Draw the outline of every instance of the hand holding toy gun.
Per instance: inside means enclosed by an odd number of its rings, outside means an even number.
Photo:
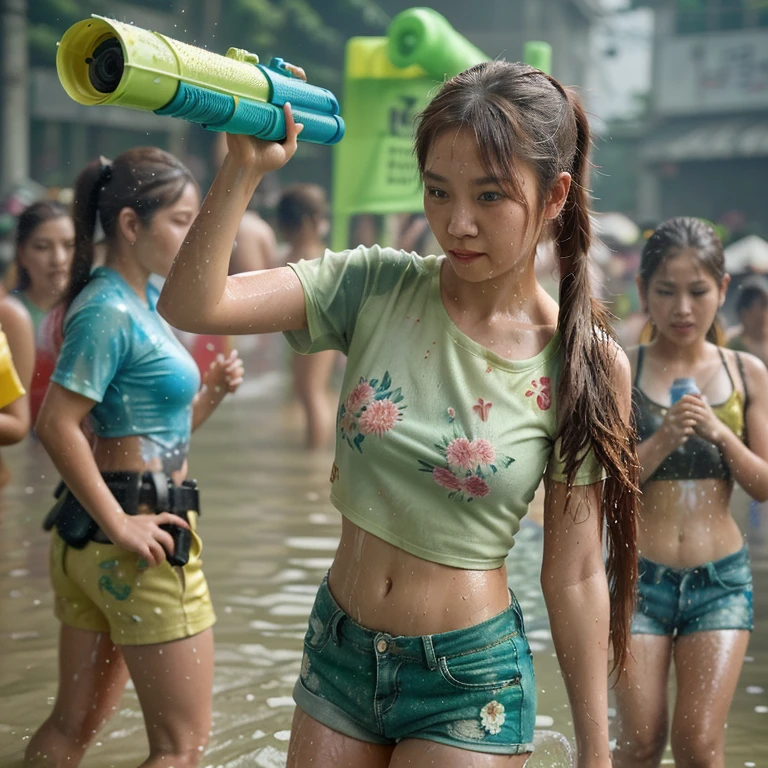
[[[70,26],[59,44],[56,63],[60,81],[71,99],[85,105],[117,105],[178,117],[215,131],[251,135],[264,140],[279,141],[286,137],[283,104],[290,102],[295,122],[305,124],[298,140],[321,144],[335,144],[343,137],[345,128],[334,93],[296,78],[282,59],[273,58],[268,66],[260,65],[257,55],[233,47],[223,56],[172,39],[161,34],[103,17],[94,16]]]

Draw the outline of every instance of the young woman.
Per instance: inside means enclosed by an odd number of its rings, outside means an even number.
[[[145,719],[151,754],[142,766],[196,766],[201,761],[211,722],[214,614],[200,560],[201,544],[196,532],[196,489],[185,482],[190,434],[241,381],[242,367],[236,353],[208,370],[201,390],[197,366],[155,310],[157,291],[148,280],[151,274],[165,275],[200,206],[197,186],[189,171],[173,156],[156,148],[138,148],[122,153],[113,162],[95,161],[80,174],[75,188],[76,253],[68,292],[61,350],[36,428],[67,486],[48,520],[53,526],[50,563],[57,615],[61,622],[59,690],[53,712],[31,740],[26,751],[26,766],[76,766],[101,725],[114,713],[128,677],[132,678]],[[92,270],[94,225],[98,216],[107,239],[106,265]],[[87,415],[94,441],[93,448],[81,425]],[[188,563],[181,565],[181,544],[189,543]]]
[[[32,317],[36,332],[46,313],[62,299],[67,288],[74,250],[75,229],[69,210],[63,205],[55,201],[37,201],[24,210],[19,217],[16,230],[16,252],[17,282],[13,292],[23,303]]]
[[[241,213],[263,175],[284,165],[296,151],[298,131],[286,105],[287,139],[281,144],[229,136],[229,154],[163,288],[158,310],[175,325],[197,332],[248,333],[284,330],[297,352],[341,349],[348,357],[338,418],[331,498],[344,517],[340,544],[309,619],[288,759],[288,766],[522,766],[530,752],[535,720],[536,686],[520,608],[508,585],[505,557],[542,476],[548,478],[543,585],[556,646],[571,701],[580,767],[610,765],[606,703],[609,636],[618,660],[623,661],[634,587],[635,459],[629,431],[630,381],[626,357],[611,340],[605,311],[591,299],[588,284],[589,217],[586,178],[589,137],[586,117],[576,98],[552,78],[525,65],[497,61],[476,66],[446,82],[419,119],[415,143],[427,219],[446,256],[438,258],[366,246],[274,270],[227,277],[228,258]],[[537,242],[552,237],[561,251],[561,310],[537,284],[533,265]],[[607,524],[608,573],[602,557],[602,523]]]
[[[298,184],[288,188],[282,193],[276,208],[276,222],[280,237],[289,245],[285,261],[294,262],[319,258],[325,250],[325,240],[330,224],[327,196],[323,188],[314,184]],[[306,446],[312,450],[326,446],[334,431],[334,409],[330,399],[329,384],[337,354],[335,350],[328,350],[312,355],[294,354],[292,361],[294,388],[304,410],[306,427]]]
[[[16,255],[17,281],[13,294],[25,307],[32,318],[34,337],[34,367],[29,392],[29,405],[32,425],[34,425],[56,361],[45,350],[41,351],[40,334],[46,315],[61,302],[66,291],[73,257],[75,231],[73,219],[68,209],[60,203],[46,200],[34,203],[24,210],[19,217],[16,230]]]
[[[725,298],[728,283],[721,242],[708,224],[693,218],[676,218],[663,223],[648,240],[642,255],[638,283],[640,297],[653,325],[653,341],[631,351],[641,468],[642,498],[639,532],[639,598],[625,674],[616,686],[619,731],[614,766],[658,766],[666,744],[670,720],[667,696],[669,668],[674,660],[677,692],[671,720],[671,743],[675,766],[724,766],[725,721],[737,684],[753,621],[751,576],[747,550],[729,507],[734,480],[756,499],[768,500],[768,437],[764,428],[768,415],[768,371],[755,356],[723,349],[716,344],[715,317]],[[691,378],[696,390],[673,402],[672,384],[679,378]]]

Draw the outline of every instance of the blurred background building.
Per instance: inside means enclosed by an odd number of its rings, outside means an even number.
[[[675,215],[698,215],[724,226],[732,239],[745,234],[768,235],[765,186],[768,175],[768,2],[764,0],[635,0],[634,6],[651,6],[655,12],[652,86],[647,122],[640,148],[637,213],[641,220],[655,221]]]

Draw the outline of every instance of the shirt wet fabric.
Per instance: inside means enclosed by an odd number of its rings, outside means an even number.
[[[90,417],[94,433],[101,437],[146,436],[166,452],[186,455],[191,431],[192,401],[199,388],[200,376],[195,362],[155,310],[159,292],[151,284],[147,286],[146,304],[115,270],[100,266],[93,272],[90,280],[73,302],[65,317],[63,344],[51,380],[63,387],[95,401]]]
[[[715,479],[730,480],[731,473],[720,450],[717,446],[694,433],[664,460],[646,482],[661,480],[684,480]],[[635,413],[638,437],[640,441],[646,440],[659,429],[670,406],[664,406],[651,400],[638,386],[644,355],[644,347],[640,346],[638,350],[637,369],[634,382],[632,400]],[[731,383],[732,392],[724,402],[711,407],[717,418],[743,440],[745,433],[745,398],[736,388],[721,351],[721,357]],[[743,372],[739,361],[740,372],[743,380]]]
[[[456,327],[444,308],[440,294],[440,257],[424,257],[390,249],[364,247],[341,253],[326,252],[323,258],[291,264],[304,287],[308,329],[284,334],[297,352],[306,353],[338,348],[348,356],[338,414],[331,500],[343,515],[363,529],[417,557],[466,570],[500,568],[514,543],[514,536],[546,470],[554,481],[566,481],[556,446],[556,391],[562,357],[561,342],[557,333],[539,354],[527,360],[508,361],[472,340]],[[575,485],[597,483],[605,474],[590,452],[577,473]]]

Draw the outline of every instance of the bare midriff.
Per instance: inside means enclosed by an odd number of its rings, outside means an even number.
[[[159,458],[145,459],[142,450],[142,442],[148,438],[140,436],[128,436],[112,438],[94,438],[93,456],[100,472],[123,471],[143,472],[144,471],[161,472],[163,468]],[[187,477],[187,463],[186,458],[180,469],[170,475],[175,484],[179,484]]]
[[[642,556],[657,563],[677,568],[693,567],[728,556],[743,548],[743,537],[730,512],[731,484],[714,478],[693,480],[663,480],[646,483],[642,489],[638,535],[638,547]]]
[[[430,562],[410,554],[363,530],[343,517],[341,540],[329,576],[329,588],[339,606],[356,622],[370,629],[388,633],[394,636],[434,634],[465,628],[482,622],[504,611],[510,603],[505,566],[490,570],[466,570]]]

